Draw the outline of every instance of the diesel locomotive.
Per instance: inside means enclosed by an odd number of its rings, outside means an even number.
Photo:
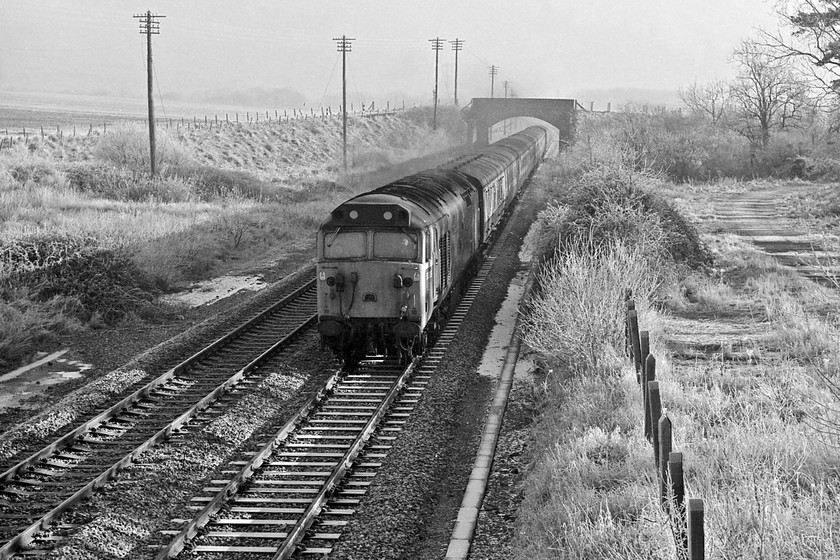
[[[332,211],[317,233],[317,298],[318,328],[323,343],[347,360],[366,354],[397,354],[406,359],[423,351],[429,338],[436,335],[449,312],[457,302],[514,199],[531,173],[544,156],[548,142],[547,130],[535,125],[495,143],[477,153],[457,158],[439,167],[414,174],[345,201]]]

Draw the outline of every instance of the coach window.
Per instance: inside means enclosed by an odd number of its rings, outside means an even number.
[[[324,235],[324,257],[327,259],[337,259],[360,258],[365,257],[367,253],[367,236],[366,232],[360,231],[343,231],[339,230]]]
[[[374,258],[409,260],[416,260],[418,255],[418,233],[405,232],[378,231],[374,232],[373,247],[373,254]]]

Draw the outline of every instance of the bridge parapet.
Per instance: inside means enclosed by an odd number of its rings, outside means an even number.
[[[462,118],[467,122],[467,144],[478,147],[488,145],[490,128],[496,123],[508,118],[521,117],[532,117],[540,119],[558,128],[560,141],[570,143],[574,135],[577,101],[572,99],[528,98],[473,98],[471,102],[461,110]]]

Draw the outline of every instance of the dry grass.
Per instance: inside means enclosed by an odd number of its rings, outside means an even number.
[[[605,376],[614,373],[624,334],[623,319],[626,290],[630,289],[639,303],[638,312],[644,316],[659,283],[656,276],[649,274],[651,265],[657,261],[636,248],[631,249],[617,243],[592,250],[586,245],[572,245],[544,267],[537,279],[543,290],[530,301],[523,323],[523,341],[538,357],[544,367],[577,375]]]

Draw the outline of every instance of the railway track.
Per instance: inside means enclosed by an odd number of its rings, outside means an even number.
[[[249,460],[231,463],[223,472],[224,478],[216,479],[191,501],[198,512],[192,520],[181,520],[180,528],[166,532],[174,537],[157,555],[157,560],[178,557],[185,548],[203,556],[226,558],[263,556],[281,560],[299,555],[329,554],[362,499],[396,438],[420,399],[429,379],[439,365],[490,272],[496,256],[491,252],[440,335],[423,356],[417,357],[406,367],[400,367],[395,360],[369,356],[353,373],[339,372]]]
[[[314,278],[256,316],[114,405],[0,474],[0,560],[10,558],[30,545],[35,535],[56,522],[57,518],[107,482],[120,470],[149,448],[182,430],[190,422],[200,421],[212,405],[239,387],[260,382],[260,366],[268,364],[299,335],[315,324],[316,291]]]

